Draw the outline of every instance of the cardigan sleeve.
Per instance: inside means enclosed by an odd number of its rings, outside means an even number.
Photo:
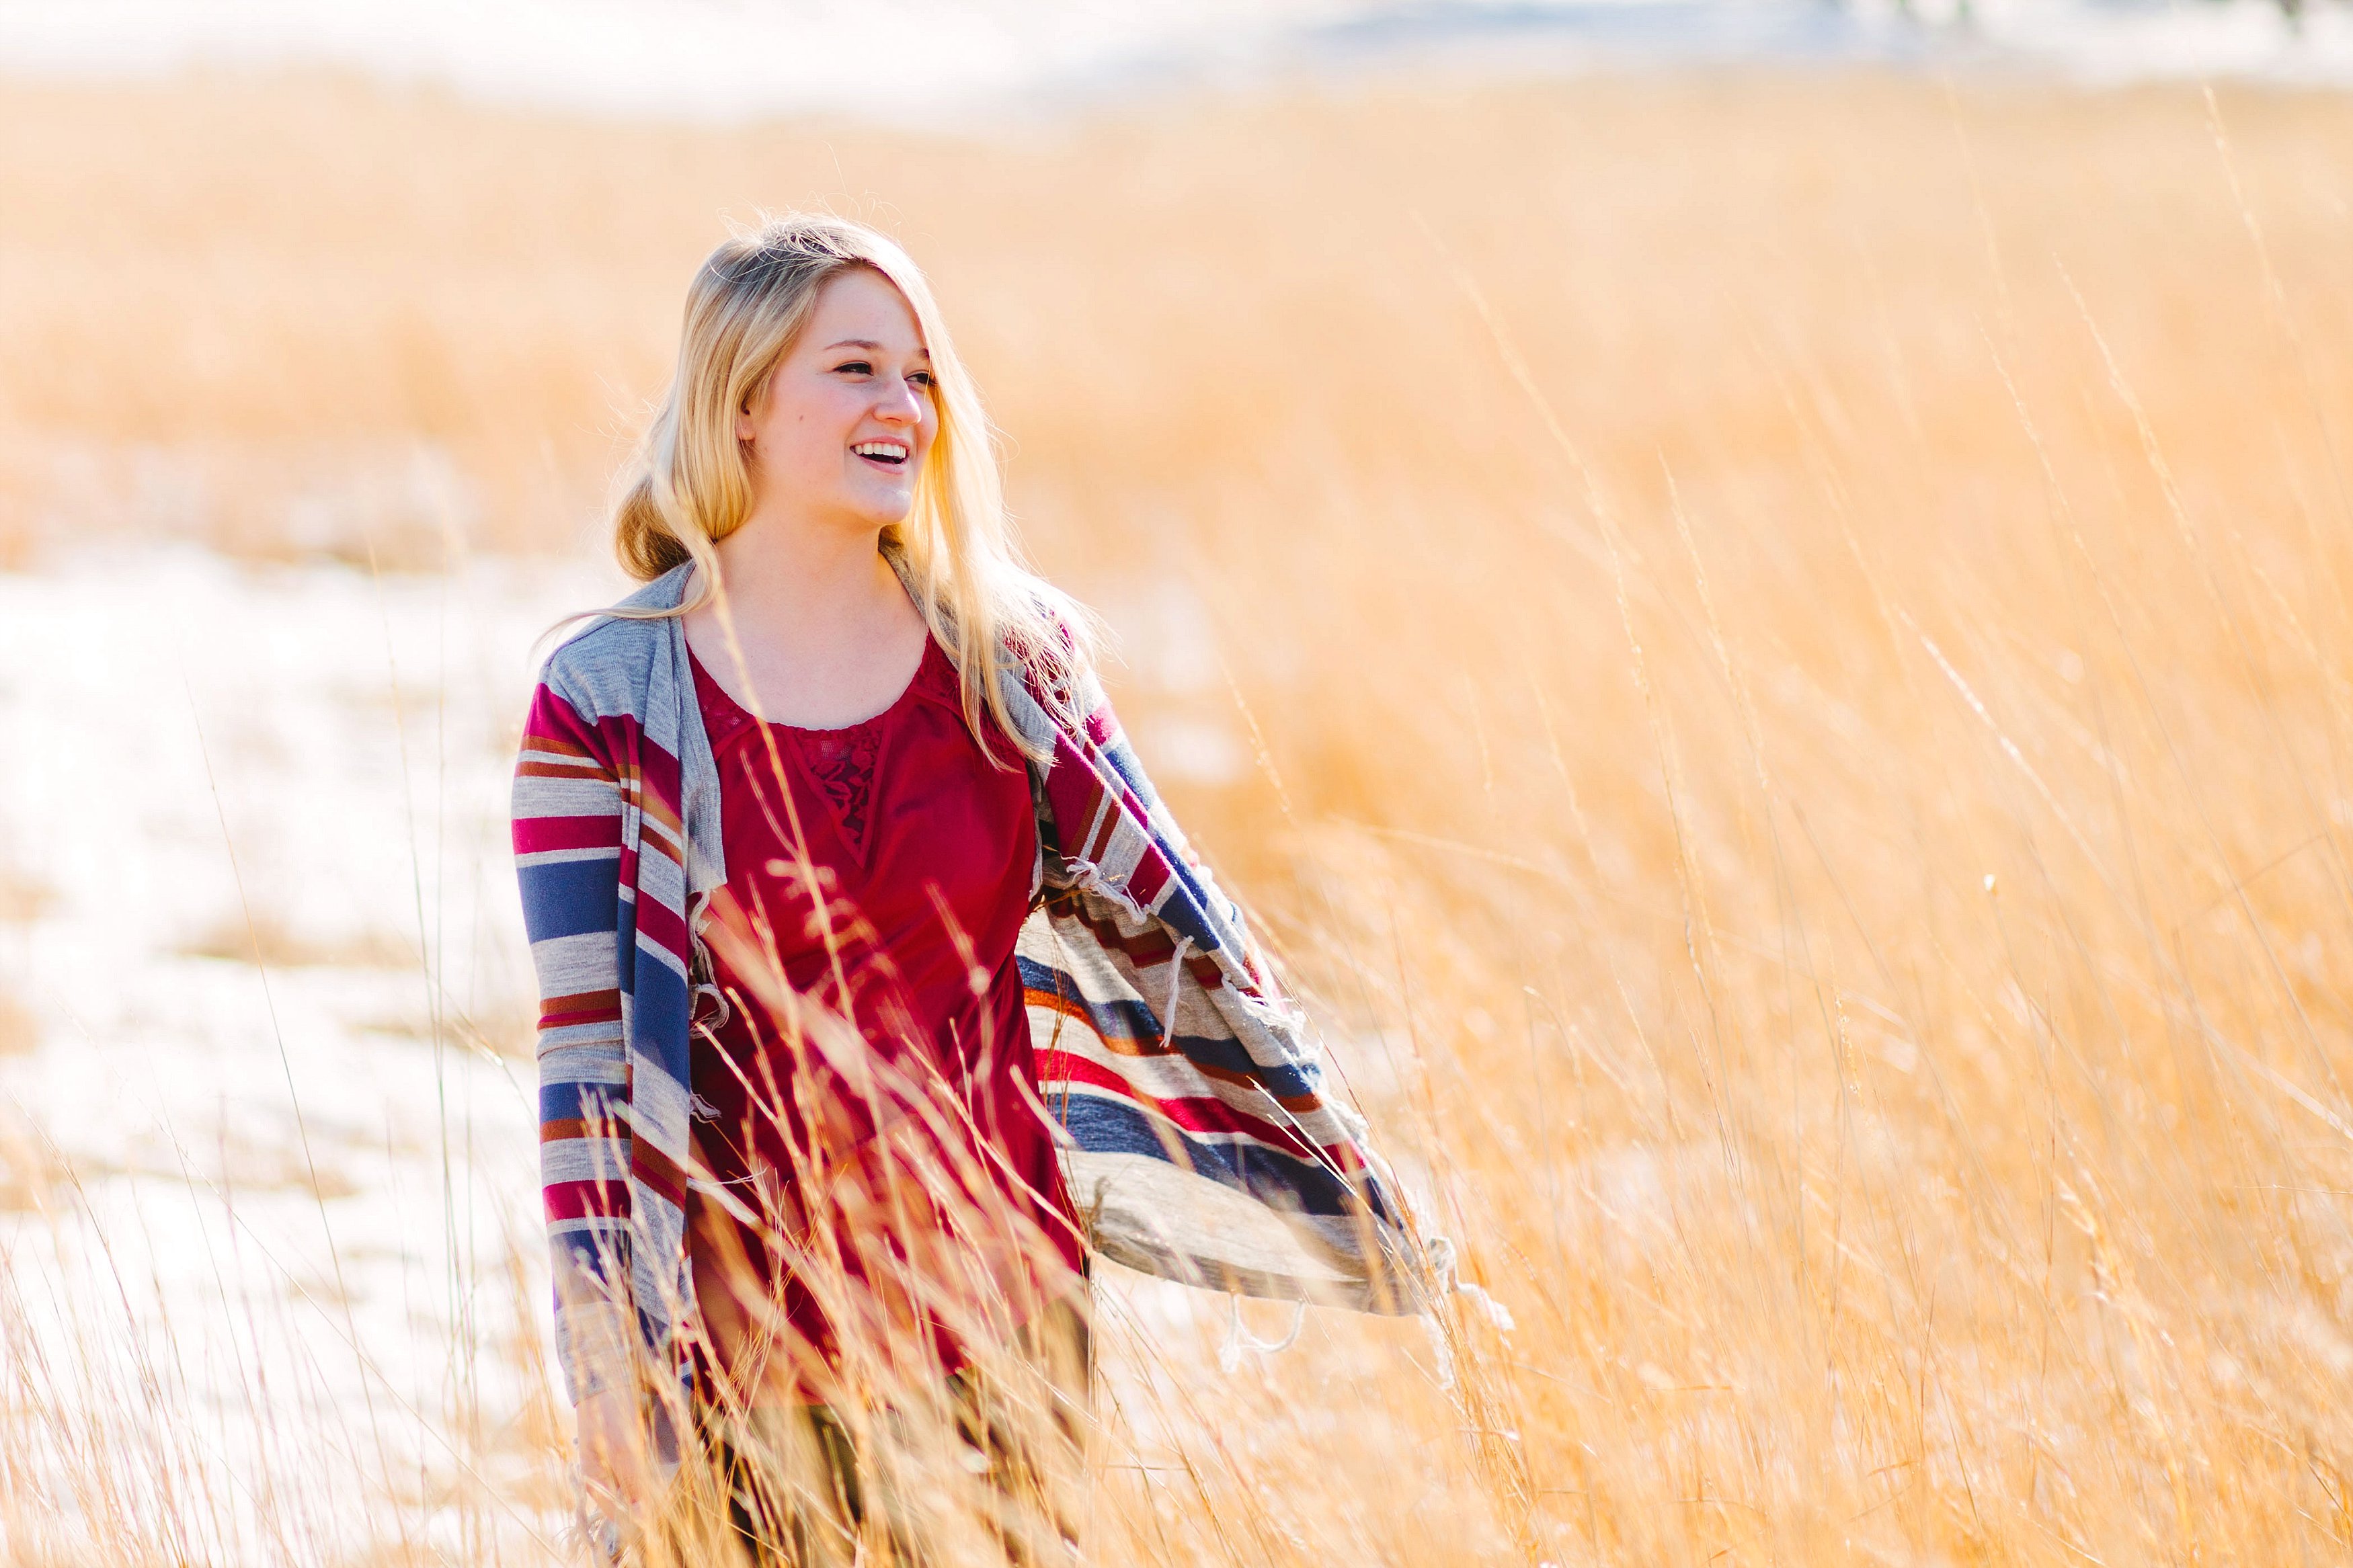
[[[557,1354],[572,1400],[631,1381],[635,1312],[630,1309],[628,1075],[619,963],[624,804],[609,743],[551,679],[537,687],[526,722],[513,786],[511,824],[523,912],[539,990],[537,1050],[543,1199],[552,1255]]]
[[[1240,906],[1225,894],[1152,784],[1101,689],[1085,684],[1039,787],[1042,839],[1051,840],[1046,883],[1058,891],[1025,928],[1022,960],[1043,1098],[1067,1136],[1063,1169],[1095,1248],[1117,1262],[1166,1278],[1234,1293],[1326,1302],[1384,1314],[1423,1311],[1435,1289],[1437,1248],[1418,1241],[1391,1173],[1374,1151],[1363,1118],[1327,1085],[1324,1058],[1303,1011],[1284,994]]]

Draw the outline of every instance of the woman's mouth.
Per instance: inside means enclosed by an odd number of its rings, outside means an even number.
[[[879,467],[894,469],[904,465],[910,455],[910,449],[904,443],[886,440],[857,443],[852,447],[853,452],[863,459]]]

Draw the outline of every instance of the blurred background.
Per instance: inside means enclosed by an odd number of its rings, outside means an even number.
[[[1424,1323],[1314,1312],[1284,1352],[1285,1310],[1111,1279],[1091,1557],[1124,1564],[2325,1562],[2353,1551],[2353,5],[2226,0],[1733,0],[772,3],[101,0],[0,10],[0,1561],[30,1564],[564,1562],[569,1415],[551,1385],[535,1174],[530,981],[505,847],[505,779],[546,632],[620,591],[601,508],[670,357],[685,279],[732,220],[812,205],[886,227],[926,266],[997,420],[1029,550],[1113,630],[1108,681],[1148,768],[1271,942],[1377,1134],[1478,1286]]]

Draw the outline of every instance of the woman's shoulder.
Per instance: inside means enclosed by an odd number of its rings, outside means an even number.
[[[676,609],[691,566],[681,566],[649,583],[606,609],[586,614],[583,626],[551,652],[541,670],[541,682],[562,692],[577,706],[584,697],[601,711],[636,706],[630,699],[645,689],[651,672],[675,636],[675,616],[649,613]]]

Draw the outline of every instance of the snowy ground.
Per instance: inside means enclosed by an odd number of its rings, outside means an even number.
[[[563,613],[609,600],[616,581],[591,569],[484,565],[441,577],[383,578],[343,566],[246,567],[195,552],[147,551],[83,559],[35,575],[0,576],[0,724],[16,763],[0,779],[11,831],[0,858],[0,1229],[7,1249],[11,1418],[54,1443],[51,1485],[73,1485],[79,1441],[151,1449],[157,1463],[102,1466],[109,1474],[176,1477],[181,1496],[142,1500],[140,1531],[217,1542],[222,1561],[303,1560],[329,1540],[394,1540],[439,1513],[454,1548],[489,1515],[543,1531],[463,1482],[492,1465],[542,1351],[527,961],[504,844],[507,777],[540,635]],[[82,1500],[93,1517],[129,1500]]]

